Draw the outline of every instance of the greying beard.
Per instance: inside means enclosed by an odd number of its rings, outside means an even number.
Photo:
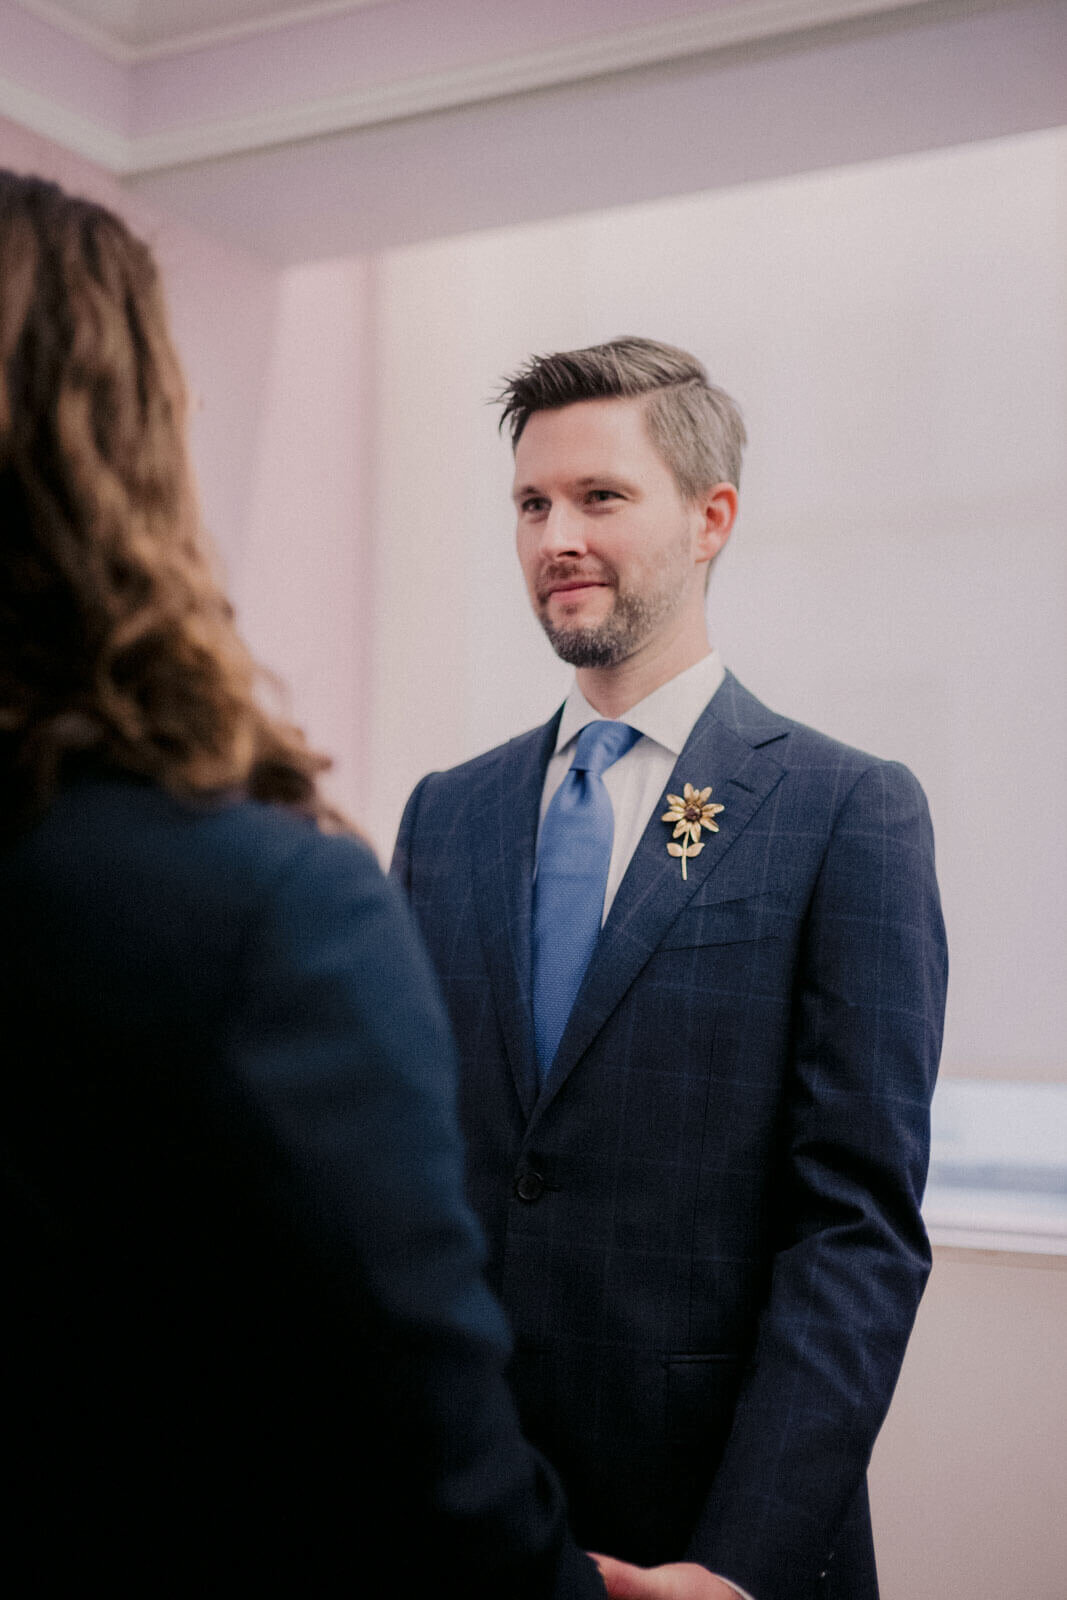
[[[576,627],[554,627],[544,613],[540,618],[541,624],[557,656],[575,668],[606,668],[620,664],[637,650],[669,606],[668,598],[661,593],[652,599],[616,592],[612,613],[599,624]]]

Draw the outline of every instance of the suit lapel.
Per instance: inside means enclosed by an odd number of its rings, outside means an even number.
[[[555,744],[560,713],[544,727],[511,742],[500,755],[476,801],[479,814],[475,825],[472,867],[478,918],[494,997],[510,1067],[524,1111],[528,1117],[538,1096],[539,1076],[534,1043],[531,996],[531,941],[532,885],[544,774]]]
[[[677,762],[625,874],[596,947],[537,1106],[538,1115],[551,1100],[633,982],[686,902],[716,869],[783,775],[783,767],[759,746],[783,737],[789,725],[762,707],[730,675],[698,721]],[[666,807],[666,792],[681,794],[686,781],[698,788],[713,785],[711,800],[723,804],[718,833],[704,833],[705,850],[687,864],[687,878],[682,880],[680,861],[665,850],[672,833],[660,819]],[[744,727],[744,714],[750,708],[761,714],[754,727]]]

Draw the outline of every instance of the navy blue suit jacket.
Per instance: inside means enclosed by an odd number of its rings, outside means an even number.
[[[5,1561],[26,1594],[68,1594],[105,1585],[108,1594],[208,1594],[591,1596],[604,1591],[593,1566],[567,1539],[557,1482],[521,1436],[503,1373],[510,1347],[502,1316],[479,1274],[484,1244],[463,1198],[453,1054],[438,994],[400,898],[359,842],[324,835],[283,809],[244,802],[196,809],[135,780],[95,774],[66,788],[40,823],[0,850],[0,1007],[6,1035],[0,1168],[3,1192]]]
[[[728,675],[687,742],[667,788],[710,785],[725,808],[684,882],[657,805],[614,901],[545,1085],[538,1089],[530,1006],[531,886],[541,790],[559,719],[453,771],[425,778],[409,800],[394,859],[443,986],[461,1054],[461,1111],[469,1148],[469,1191],[490,1240],[490,1273],[517,1335],[513,1378],[526,1428],[562,1472],[576,1534],[583,1544],[647,1564],[695,1558],[765,1600],[829,1595],[867,1600],[877,1592],[864,1483],[869,1453],[889,1402],[931,1258],[919,1211],[928,1157],[928,1112],[940,1043],[947,964],[927,806],[912,774],[771,713]]]

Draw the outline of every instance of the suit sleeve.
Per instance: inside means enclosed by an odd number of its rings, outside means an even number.
[[[840,806],[805,923],[794,1003],[793,1048],[784,1106],[779,1222],[769,1289],[728,1445],[687,1554],[763,1600],[788,1600],[811,1593],[833,1561],[834,1533],[862,1488],[867,1463],[890,1400],[931,1260],[920,1212],[929,1148],[929,1107],[941,1042],[947,963],[928,812],[921,789],[906,768],[885,762],[865,772]]]
[[[396,1528],[396,1507],[404,1508],[412,1536],[397,1553],[398,1593],[421,1592],[422,1585],[472,1596],[591,1596],[604,1593],[596,1568],[569,1540],[557,1481],[521,1435],[503,1375],[510,1344],[502,1313],[481,1279],[481,1236],[464,1200],[451,1040],[434,983],[399,896],[360,844],[317,835],[271,887],[248,941],[231,1051],[235,1089],[262,1127],[274,1157],[275,1202],[304,1270],[308,1299],[324,1308],[317,1326],[333,1329],[318,1351],[319,1389],[330,1393],[330,1424],[348,1460],[372,1467],[357,1493],[382,1508],[383,1529]]]

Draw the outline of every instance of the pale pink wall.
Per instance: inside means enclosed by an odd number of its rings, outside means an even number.
[[[141,208],[144,203],[132,197],[127,198],[115,177],[110,173],[59,145],[35,133],[6,117],[0,116],[0,165],[19,172],[35,172],[87,196],[130,215],[134,207]]]
[[[118,211],[152,244],[164,275],[175,338],[185,366],[192,401],[191,440],[205,522],[217,545],[241,626],[258,658],[291,686],[291,713],[318,745],[339,758],[333,793],[346,808],[359,813],[365,732],[363,659],[367,611],[359,579],[363,557],[365,484],[361,401],[368,291],[366,268],[358,263],[277,270],[190,227],[126,191],[105,171],[5,119],[0,119],[0,164],[53,179]]]
[[[265,373],[245,538],[233,564],[233,583],[244,631],[258,657],[276,669],[289,689],[294,711],[314,742],[337,760],[329,789],[352,815],[362,817],[366,793],[364,767],[370,614],[365,528],[370,436],[365,397],[368,344],[369,267],[361,261],[344,261],[288,270],[281,278],[269,364]]]
[[[152,245],[163,273],[174,332],[184,364],[192,398],[192,440],[205,518],[227,563],[240,548],[248,514],[259,412],[263,402],[263,378],[274,335],[280,275],[278,271],[174,218],[140,197],[129,194],[112,174],[10,121],[0,118],[0,163],[19,171],[36,172],[116,210]]]

